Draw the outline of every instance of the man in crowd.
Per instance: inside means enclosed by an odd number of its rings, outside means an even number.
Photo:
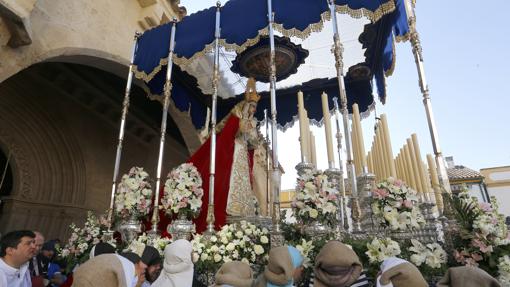
[[[33,287],[44,287],[44,277],[42,273],[42,263],[39,255],[41,251],[45,239],[42,233],[34,230],[35,238],[35,243],[36,247],[34,256],[29,262],[29,268],[31,276],[32,284]]]
[[[30,273],[28,269],[29,262],[33,257],[36,251],[35,239],[36,235],[31,231],[27,230],[20,230],[7,233],[0,240],[0,286],[19,287],[32,287]]]
[[[141,259],[147,266],[145,273],[145,280],[142,285],[142,287],[149,287],[157,279],[160,274],[162,266],[161,262],[161,258],[159,253],[157,249],[151,246],[145,246]]]

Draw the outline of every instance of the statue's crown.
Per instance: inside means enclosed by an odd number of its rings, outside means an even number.
[[[249,78],[247,84],[245,94],[245,100],[249,102],[257,102],[260,100],[260,96],[257,94],[256,87],[256,83],[254,78]]]

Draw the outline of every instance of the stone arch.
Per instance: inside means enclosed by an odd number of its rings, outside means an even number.
[[[20,69],[23,70],[21,67],[28,67],[38,63],[51,62],[61,62],[79,64],[93,67],[113,74],[121,78],[126,79],[127,77],[130,60],[101,50],[79,47],[66,47],[49,51],[39,56],[33,61],[20,66]],[[179,131],[183,138],[189,153],[194,152],[201,144],[199,133],[195,128],[188,113],[179,111],[171,101],[169,108],[169,113],[172,118],[177,124]],[[134,78],[133,84],[143,88],[144,84],[141,80]],[[20,71],[13,71],[14,74]]]

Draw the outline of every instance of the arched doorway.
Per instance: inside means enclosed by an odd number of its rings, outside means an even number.
[[[23,228],[39,230],[49,238],[65,238],[67,227],[71,222],[81,223],[87,210],[104,211],[108,207],[122,101],[124,96],[125,80],[114,73],[86,65],[66,62],[45,62],[30,66],[0,84],[0,142],[6,146],[4,152],[6,159],[2,161],[0,156],[0,170],[9,155],[15,166],[15,173],[11,173],[11,189],[5,194],[0,215],[0,232]],[[124,173],[132,166],[143,166],[151,175],[155,175],[161,115],[161,103],[147,99],[145,91],[135,84],[131,91],[131,103],[127,124],[120,172]],[[167,128],[167,144],[165,153],[164,172],[185,160],[189,154],[185,141],[175,121],[169,116]]]

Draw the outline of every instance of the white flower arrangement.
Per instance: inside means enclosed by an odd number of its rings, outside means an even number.
[[[389,238],[381,238],[383,239],[374,238],[371,242],[367,243],[367,249],[368,249],[365,253],[368,257],[370,263],[379,263],[383,262],[386,258],[398,256],[401,252],[399,244],[395,241]]]
[[[64,247],[57,249],[60,257],[66,260],[66,261],[71,269],[77,264],[83,263],[84,261],[88,260],[90,251],[92,247],[102,241],[103,234],[108,230],[108,222],[104,216],[96,217],[90,210],[87,214],[87,218],[82,228],[78,227],[73,222],[69,227],[71,230],[71,235]],[[115,247],[117,242],[113,240],[108,243]]]
[[[295,216],[298,220],[304,224],[308,224],[316,221],[332,226],[336,223],[336,214],[338,205],[336,191],[328,180],[327,175],[320,171],[316,171],[316,172],[303,175],[297,179],[296,194],[291,205]]]
[[[313,262],[316,258],[310,258],[314,249],[314,247],[313,240],[308,241],[303,238],[302,237],[301,242],[301,243],[296,245],[296,249],[298,249],[301,253],[304,259],[303,263],[303,267],[307,268],[312,267],[313,267]]]
[[[410,188],[403,182],[391,177],[377,184],[376,188],[373,192],[373,197],[372,210],[374,215],[383,217],[382,226],[389,227],[393,230],[404,230],[420,228],[426,222],[420,210],[418,204],[417,192]]]
[[[443,264],[447,264],[447,254],[445,250],[437,243],[428,244],[424,245],[417,240],[411,238],[411,242],[412,246],[408,249],[413,253],[411,254],[410,261],[417,266],[420,266],[425,263],[428,266],[434,269],[441,268]]]
[[[185,163],[180,165],[169,173],[164,188],[164,195],[161,201],[161,203],[167,214],[184,214],[193,218],[199,215],[202,204],[202,197],[204,193],[202,186],[202,179],[196,167],[190,163]]]
[[[269,242],[269,231],[265,228],[260,228],[246,221],[223,226],[221,230],[218,231],[207,240],[202,235],[196,234],[192,241],[194,257],[198,259],[197,265],[200,270],[213,270],[219,267],[223,263],[231,261],[241,261],[253,265],[260,265],[264,264],[267,258],[270,247]]]
[[[118,186],[115,197],[115,213],[121,218],[126,219],[132,216],[139,218],[148,214],[150,210],[152,193],[151,186],[149,182],[149,174],[140,167],[132,167],[128,174],[124,174]]]
[[[498,271],[499,275],[498,279],[502,285],[503,286],[510,286],[510,259],[509,255],[505,255],[499,258]]]
[[[161,256],[163,256],[165,247],[173,241],[170,238],[162,237],[159,235],[154,238],[151,237],[146,235],[146,233],[141,234],[143,235],[138,236],[128,247],[128,249],[136,253],[141,249],[143,252],[143,248],[147,245],[147,246],[151,246],[157,249]]]

